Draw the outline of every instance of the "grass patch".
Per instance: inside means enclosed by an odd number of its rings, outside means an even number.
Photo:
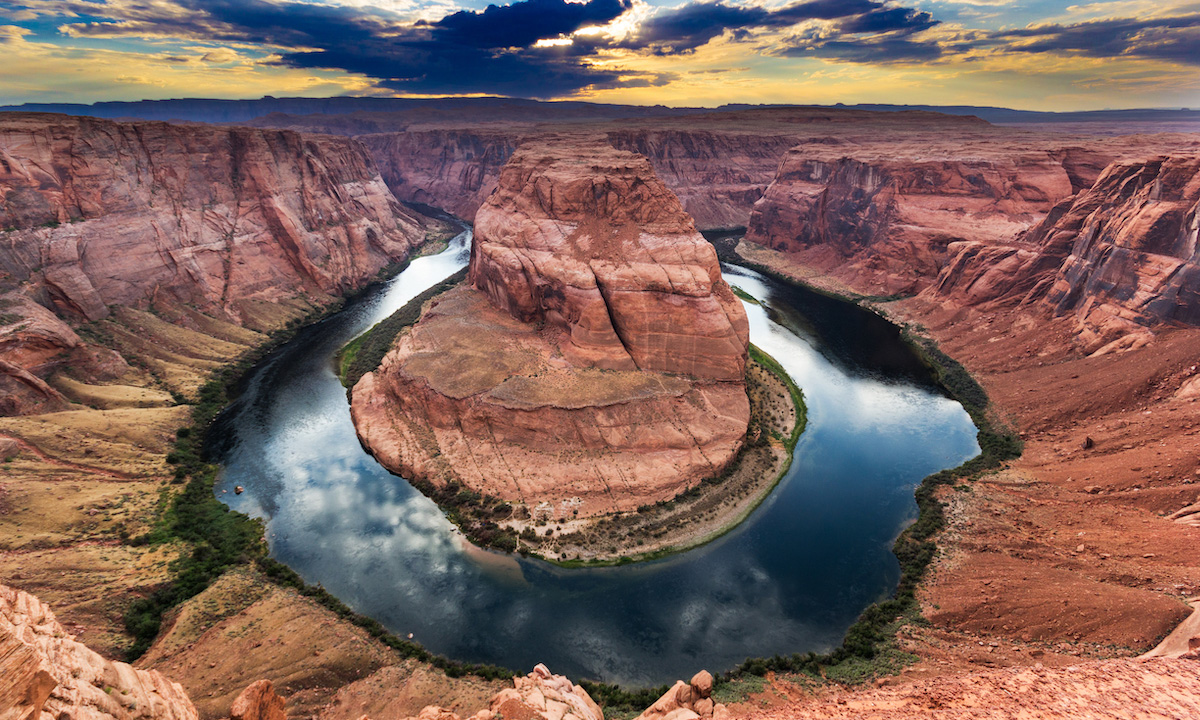
[[[761,305],[761,302],[756,298],[746,292],[736,285],[731,284],[730,286],[734,294],[739,298],[754,305]]]
[[[796,422],[791,435],[785,442],[788,452],[791,453],[807,426],[807,408],[802,391],[778,361],[770,355],[753,344],[749,344],[749,352],[751,359],[765,367],[786,384],[796,412]]]
[[[468,270],[464,268],[415,297],[394,313],[346,345],[338,354],[336,360],[339,376],[344,387],[353,387],[363,375],[376,369],[400,333],[419,319],[424,303],[465,280]]]
[[[308,585],[291,568],[268,557],[262,522],[230,509],[215,496],[213,489],[218,467],[204,459],[203,440],[214,419],[236,395],[236,388],[248,371],[282,343],[292,338],[299,328],[341,308],[341,302],[271,336],[271,340],[215,372],[200,389],[193,405],[191,424],[179,429],[166,461],[175,467],[175,483],[185,484],[182,492],[169,498],[164,494],[164,512],[149,532],[126,540],[134,545],[182,542],[193,548],[171,564],[172,580],[146,597],[134,601],[125,613],[125,625],[134,642],[127,652],[131,661],[143,655],[160,632],[163,614],[206,589],[225,572],[239,566],[254,565],[275,584],[291,588],[335,613],[338,617],[365,629],[369,634],[405,658],[413,658],[439,668],[452,678],[473,675],[486,679],[511,679],[513,671],[496,666],[459,662],[432,653],[412,641],[395,636],[375,620],[356,613],[321,587]]]

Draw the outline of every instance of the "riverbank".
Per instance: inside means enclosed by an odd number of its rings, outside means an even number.
[[[753,345],[746,373],[751,419],[746,443],[730,467],[719,476],[707,479],[669,501],[639,508],[637,512],[565,522],[518,520],[500,524],[518,534],[518,550],[565,567],[620,565],[660,558],[704,545],[726,534],[745,520],[770,494],[791,466],[793,451],[807,421],[802,392],[774,359]]]
[[[737,254],[775,277],[806,284],[815,279],[822,291],[859,300],[909,333],[933,362],[954,357],[953,375],[970,380],[989,400],[982,416],[996,427],[1014,426],[1005,439],[1010,448],[1019,437],[1024,454],[961,478],[923,484],[918,493],[922,516],[896,544],[903,565],[911,558],[926,568],[901,581],[900,593],[910,595],[908,620],[896,623],[890,611],[863,614],[877,646],[907,655],[902,674],[888,683],[971,672],[981,667],[1042,664],[1062,666],[1087,658],[1125,657],[1145,651],[1189,613],[1181,599],[1200,591],[1200,569],[1185,549],[1200,539],[1200,531],[1184,522],[1196,494],[1187,486],[1194,481],[1200,411],[1188,389],[1200,332],[1189,330],[1166,331],[1145,349],[1093,358],[1084,357],[1072,341],[1071,318],[1053,318],[1035,308],[977,310],[952,307],[922,297],[878,302],[835,283],[773,251],[741,243]],[[780,677],[801,667],[782,663]],[[852,627],[846,643],[863,634]]]

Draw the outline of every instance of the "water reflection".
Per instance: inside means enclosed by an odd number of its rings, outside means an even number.
[[[463,234],[444,254],[417,260],[398,278],[337,316],[310,328],[262,364],[218,427],[215,440],[224,469],[217,491],[233,508],[267,519],[272,555],[400,634],[412,633],[431,650],[464,660],[496,663],[525,671],[538,661],[573,676],[636,684],[657,683],[689,676],[700,667],[723,670],[750,656],[821,650],[834,646],[864,606],[890,592],[899,576],[890,542],[915,512],[911,489],[923,476],[975,454],[974,429],[963,409],[915,377],[909,366],[920,366],[901,346],[869,351],[867,359],[846,351],[862,339],[838,337],[839,327],[859,328],[862,318],[837,319],[838,305],[804,316],[812,308],[792,291],[743,268],[725,267],[726,277],[765,304],[747,306],[753,341],[776,358],[805,390],[811,419],[789,474],[769,500],[735,531],[700,549],[660,561],[618,568],[566,571],[544,563],[503,556],[470,547],[431,502],[377,465],[357,444],[343,390],[333,372],[329,357],[346,341],[466,264],[469,235]],[[232,486],[243,485],[246,493],[234,496]]]

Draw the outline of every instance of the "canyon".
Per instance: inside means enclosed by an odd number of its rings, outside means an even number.
[[[727,467],[742,446],[750,414],[744,379],[749,327],[740,302],[720,276],[716,254],[643,158],[600,143],[546,143],[523,144],[502,169],[497,187],[477,213],[467,284],[432,300],[412,330],[401,335],[378,369],[361,377],[352,392],[352,411],[360,439],[384,465],[403,475],[442,486],[454,483],[558,521],[630,510],[668,500]]]
[[[435,368],[446,337],[483,354],[462,317],[592,368],[581,372],[656,374],[653,385],[569,387],[571,394],[622,392],[650,405],[697,399],[683,425],[713,429],[719,458],[736,446],[743,407],[712,388],[733,383],[740,353],[721,352],[710,366],[659,342],[629,347],[594,298],[549,292],[534,306],[525,263],[545,268],[535,241],[566,236],[609,211],[605,193],[550,198],[526,177],[501,170],[513,157],[553,167],[555,158],[518,155],[564,135],[607,163],[641,153],[662,182],[619,213],[648,211],[704,256],[693,230],[748,226],[734,253],[747,264],[857,300],[938,344],[980,379],[998,421],[1011,423],[1026,445],[1022,457],[968,484],[938,490],[947,518],[931,574],[918,593],[927,624],[905,624],[894,640],[917,660],[873,690],[808,689],[809,679],[779,674],[734,714],[750,717],[833,717],[850,712],[928,713],[954,698],[994,704],[1015,686],[1094,703],[1105,677],[1125,688],[1161,682],[1176,696],[1136,695],[1143,707],[1186,715],[1180,696],[1196,698],[1194,659],[1132,661],[1185,618],[1200,586],[1196,559],[1197,418],[1195,265],[1200,137],[1194,134],[1108,134],[994,126],[974,118],[832,109],[774,108],[651,119],[458,124],[444,115],[398,129],[347,122],[306,132],[16,114],[0,115],[0,452],[6,460],[0,486],[0,579],[51,601],[63,627],[111,659],[129,642],[120,615],[129,602],[168,582],[180,545],[132,545],[158,517],[158,492],[173,493],[166,455],[209,371],[266,342],[269,334],[400,263],[438,227],[398,200],[441,207],[475,220],[480,249],[472,259],[472,283],[430,309],[391,362],[401,386],[452,417],[463,410],[423,374],[397,372],[414,358]],[[137,666],[181,682],[204,718],[224,717],[247,684],[268,677],[286,694],[289,716],[361,716],[408,717],[436,704],[468,717],[503,688],[478,678],[457,679],[404,657],[311,599],[243,567],[174,610],[155,646]],[[645,495],[595,500],[598,508],[632,507],[685,486],[676,479]],[[485,408],[512,417],[530,405],[532,385]],[[527,211],[503,217],[487,205],[494,190]],[[562,379],[563,366],[529,365],[537,380]],[[706,267],[716,256],[669,267]],[[712,274],[687,272],[699,289]],[[741,337],[732,320],[722,336]],[[293,123],[275,116],[256,125]]]

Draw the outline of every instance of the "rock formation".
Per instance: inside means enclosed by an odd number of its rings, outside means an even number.
[[[464,130],[421,130],[406,132],[362,135],[357,137],[371,152],[377,163],[382,177],[395,196],[405,201],[422,203],[437,207],[469,220],[495,188],[500,169],[512,154],[523,135],[522,130],[502,131]]]
[[[729,711],[723,704],[715,703],[711,696],[713,685],[713,677],[709,672],[702,670],[692,677],[689,683],[678,681],[649,708],[635,720],[696,720],[712,718],[714,720],[728,720],[732,717]]]
[[[285,705],[284,700],[276,693],[272,681],[263,679],[256,681],[247,687],[234,701],[230,710],[230,720],[286,720]]]
[[[376,371],[365,375],[353,391],[352,410],[360,438],[384,465],[406,476],[442,484],[452,482],[556,516],[588,516],[630,509],[671,497],[726,466],[740,448],[750,413],[743,380],[749,327],[741,305],[721,278],[716,255],[643,158],[597,142],[535,143],[519,149],[503,170],[497,189],[478,213],[468,284],[433,300],[413,330],[402,335]]]
[[[15,282],[33,282],[55,308],[92,321],[106,316],[108,304],[139,305],[156,293],[239,317],[238,303],[252,299],[271,300],[297,295],[329,295],[347,290],[406,253],[420,236],[417,225],[387,190],[364,149],[352,140],[279,131],[109,121],[36,114],[6,114],[0,121],[0,211],[0,269]]]
[[[160,720],[198,720],[197,712],[182,688],[155,671],[137,670],[124,663],[109,661],[73,639],[57,621],[48,607],[27,593],[0,585],[0,717],[4,720],[137,720],[141,718]]]
[[[648,158],[662,182],[675,193],[687,212],[701,229],[746,226],[751,209],[773,177],[781,156],[799,139],[794,135],[775,132],[753,133],[687,127],[668,130],[654,128],[626,127],[601,133],[602,126],[595,131],[575,130],[575,134],[590,140],[605,140],[617,149],[640,153]],[[539,142],[561,134],[561,130],[518,126],[510,128],[417,129],[405,132],[362,135],[355,137],[370,149],[389,188],[402,200],[429,204],[471,220],[497,185],[501,168],[523,141]]]
[[[691,127],[667,129],[633,128],[609,131],[607,135],[608,142],[618,149],[640,153],[649,159],[659,177],[679,198],[685,209],[701,229],[746,227],[753,207],[774,177],[781,158],[799,139],[796,135],[771,127],[757,133],[747,131],[753,122],[738,126],[741,131],[728,130],[713,122],[718,129]]]
[[[1200,156],[1186,154],[1178,157],[1159,157],[1143,161],[1112,163],[1091,187],[1059,203],[1042,222],[1009,245],[983,246],[968,243],[954,248],[955,256],[938,278],[937,293],[969,305],[1045,302],[1056,315],[1074,315],[1078,320],[1077,331],[1085,348],[1091,351],[1143,342],[1148,328],[1163,324],[1200,325],[1200,276],[1197,234],[1200,230]]]
[[[995,147],[972,158],[968,148],[922,148],[919,155],[903,146],[888,148],[880,144],[849,156],[836,146],[802,145],[788,151],[774,180],[753,210],[746,240],[795,255],[800,261],[831,273],[854,286],[879,294],[912,293],[931,285],[948,259],[951,243],[972,240],[988,245],[1013,237],[1037,221],[1059,201],[1073,194],[1077,180],[1061,161],[1045,151],[1002,153]]]
[[[500,691],[491,700],[488,708],[481,710],[470,716],[470,720],[500,720],[517,718],[524,720],[604,720],[602,711],[583,688],[574,684],[566,677],[552,674],[544,664],[538,664],[527,676],[514,678],[514,687]],[[415,717],[406,720],[460,720],[460,715],[439,706],[427,706]]]
[[[224,319],[265,329],[256,319],[264,305],[297,298],[304,303],[326,302],[375,276],[381,268],[404,257],[425,236],[422,229],[385,187],[366,150],[354,140],[281,131],[121,122],[41,114],[12,113],[0,117],[0,294],[0,382],[5,394],[0,415],[44,411],[61,407],[63,398],[42,382],[55,365],[68,362],[93,374],[119,370],[120,358],[88,348],[55,314],[71,323],[104,319],[112,306],[185,305]]]

